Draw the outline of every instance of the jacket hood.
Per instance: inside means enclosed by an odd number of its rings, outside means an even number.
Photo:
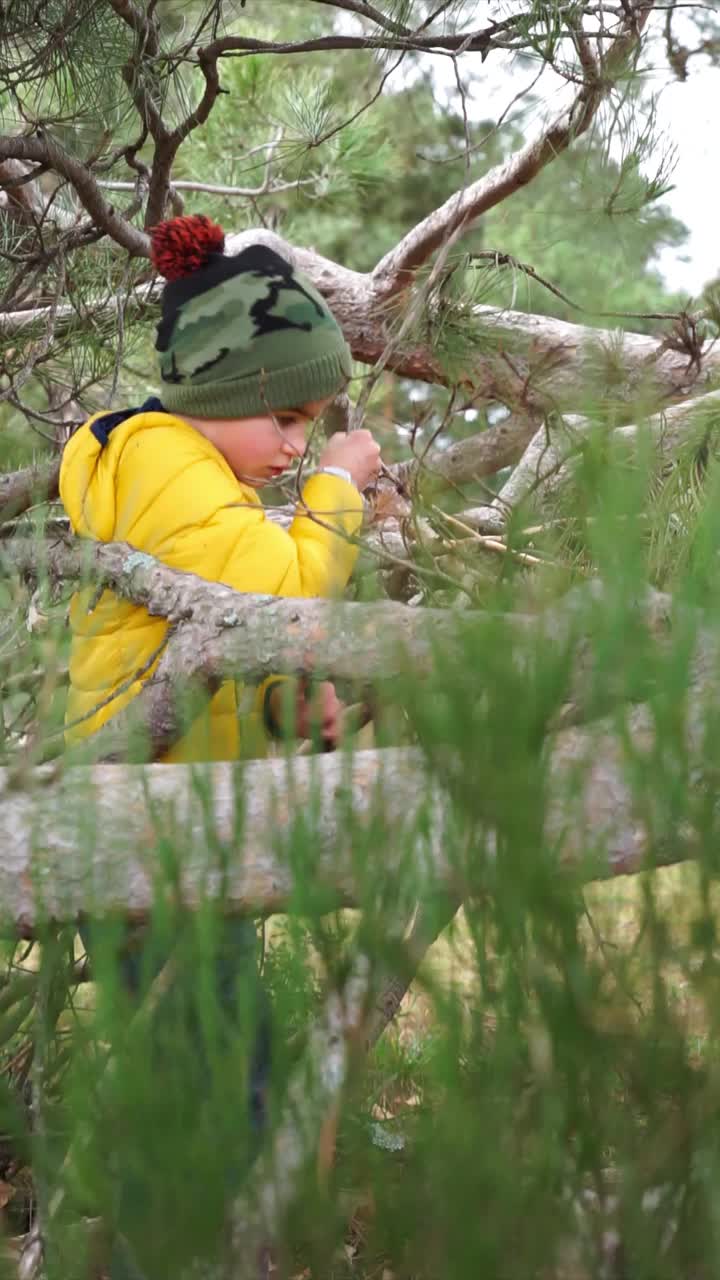
[[[94,415],[75,432],[64,449],[61,465],[59,483],[60,496],[75,533],[101,541],[113,541],[117,520],[117,471],[125,445],[137,432],[159,425],[167,425],[169,415],[163,411],[159,401],[153,400],[138,408],[112,413],[105,411]]]

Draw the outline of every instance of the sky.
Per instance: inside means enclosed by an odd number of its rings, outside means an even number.
[[[720,218],[718,214],[718,199],[720,192],[720,130],[718,126],[718,108],[720,104],[720,69],[691,63],[689,78],[685,83],[673,82],[662,89],[658,106],[658,121],[677,145],[678,157],[673,176],[674,190],[665,198],[673,213],[687,225],[690,231],[689,241],[680,251],[666,250],[661,256],[659,264],[670,287],[695,292],[720,272]]]

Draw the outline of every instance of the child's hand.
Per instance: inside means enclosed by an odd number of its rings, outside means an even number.
[[[343,468],[349,472],[357,488],[362,491],[377,476],[380,465],[380,447],[368,429],[359,429],[349,433],[334,433],[320,455],[319,466],[335,466]]]
[[[295,722],[294,730],[297,737],[304,738],[319,737],[326,748],[335,748],[341,739],[344,704],[338,697],[332,682],[321,682],[314,685],[309,692],[307,680],[301,679],[296,682],[294,697]],[[294,698],[288,689],[288,681],[272,689],[270,696],[270,708],[272,718],[279,727],[287,713],[287,697]]]
[[[338,747],[342,732],[342,716],[344,705],[337,695],[334,685],[330,682],[324,682],[314,685],[309,698],[301,680],[298,689],[297,712],[297,732],[301,738],[310,738],[317,735],[326,749]]]

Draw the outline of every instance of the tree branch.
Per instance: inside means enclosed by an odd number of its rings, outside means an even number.
[[[478,400],[497,400],[526,407],[528,398],[546,407],[570,408],[586,396],[588,387],[596,384],[616,396],[618,415],[629,415],[634,400],[661,402],[682,397],[711,384],[720,374],[720,344],[708,339],[686,347],[672,336],[657,337],[629,332],[613,332],[526,313],[479,306],[473,312],[482,334],[493,342],[482,342],[463,375]],[[386,312],[376,304],[370,278],[311,251],[292,246],[274,233],[260,228],[228,237],[227,253],[238,253],[249,243],[262,242],[287,256],[307,273],[330,303],[357,360],[373,365],[385,351],[391,335]],[[427,343],[409,342],[394,351],[389,366],[399,375],[444,385],[447,376]],[[0,332],[8,337],[31,328],[45,329],[50,310],[43,307],[0,313]],[[155,304],[161,290],[157,281],[142,284],[128,297],[128,310]],[[74,305],[57,307],[56,330],[83,322]],[[117,297],[99,298],[96,307],[88,306],[88,317],[99,318],[117,309]],[[506,361],[510,355],[514,373]]]
[[[410,840],[423,849],[414,866],[417,898],[438,892],[463,897],[482,890],[495,839],[489,827],[483,837],[473,814],[475,836],[467,846],[460,815],[415,750],[390,749],[316,757],[197,767],[104,765],[68,770],[60,779],[47,765],[30,773],[22,790],[7,770],[0,770],[0,899],[3,921],[28,937],[47,920],[62,922],[118,911],[132,919],[144,919],[152,908],[156,890],[158,843],[176,850],[177,894],[190,909],[222,889],[228,911],[255,914],[299,909],[320,911],[361,902],[371,880],[374,900],[382,900],[381,885],[395,883]],[[658,821],[646,795],[637,795],[629,784],[624,739],[615,722],[560,733],[551,744],[548,780],[550,805],[544,834],[561,870],[576,867],[580,881],[636,872],[648,861],[659,865],[695,856],[695,837],[687,825],[676,831]],[[701,778],[709,762],[703,757],[701,729],[712,689],[709,672],[698,685],[688,719],[687,777]],[[652,752],[652,717],[641,707],[627,714],[630,750]],[[296,826],[303,850],[314,850],[312,874],[291,855]],[[308,901],[308,883],[322,891]],[[477,778],[479,803],[484,780]]]
[[[43,166],[35,166],[29,169],[20,160],[6,159],[0,163],[0,191],[4,191],[8,209],[17,220],[34,226],[43,215],[44,203],[36,184],[37,177],[43,172]]]
[[[57,141],[38,127],[32,137],[0,136],[0,159],[18,159],[46,165],[67,179],[73,186],[83,206],[99,228],[132,254],[149,257],[149,237],[136,228],[104,200],[97,182],[86,165],[66,151]]]
[[[652,11],[654,0],[628,0],[627,15],[605,60],[603,78],[594,72],[588,76],[569,107],[561,112],[537,137],[483,177],[454,195],[420,222],[377,264],[373,272],[373,283],[378,297],[387,298],[406,287],[416,269],[425,262],[440,245],[460,227],[468,227],[470,223],[532,180],[590,126],[599,107],[613,86],[613,77],[620,74],[634,50]]]
[[[367,1019],[372,967],[366,955],[359,951],[354,957],[350,972],[339,990],[333,988],[326,998],[321,1014],[310,1031],[307,1048],[300,1065],[293,1072],[285,1092],[281,1114],[264,1149],[252,1169],[249,1190],[235,1201],[230,1212],[230,1250],[233,1276],[240,1280],[254,1280],[267,1273],[258,1263],[268,1242],[276,1240],[285,1217],[297,1194],[299,1178],[312,1155],[317,1155],[324,1124],[336,1119],[352,1064],[363,1052],[363,1027]]]
[[[494,26],[471,33],[452,35],[444,34],[410,35],[406,37],[389,33],[381,36],[332,35],[294,42],[268,41],[250,37],[232,36],[221,37],[204,47],[203,53],[207,58],[264,53],[272,55],[290,55],[317,52],[331,52],[343,50],[389,50],[427,52],[437,51],[486,53],[492,45],[496,27]]]
[[[53,460],[43,464],[0,475],[0,525],[20,514],[35,502],[58,497],[59,460]]]
[[[122,544],[57,544],[49,547],[47,560],[40,562],[34,540],[16,538],[0,550],[0,565],[34,577],[45,572],[100,581],[169,623],[168,635],[145,667],[158,666],[138,695],[99,730],[72,749],[70,760],[81,763],[91,760],[159,759],[185,733],[187,713],[182,695],[194,686],[211,695],[223,680],[241,678],[251,684],[280,672],[349,680],[356,686],[389,682],[412,671],[416,676],[431,671],[439,653],[451,663],[470,635],[476,645],[488,631],[497,643],[498,616],[474,610],[458,615],[455,611],[414,608],[390,601],[373,605],[249,595],[171,568]],[[575,645],[578,622],[577,602],[571,595],[563,603],[534,614],[511,613],[505,616],[508,640],[514,646],[517,669],[527,660],[532,668],[534,646],[540,641],[557,649]],[[588,705],[588,671],[592,663],[592,650],[582,646],[575,650],[569,696],[578,713]],[[643,624],[654,633],[657,629],[657,602],[651,597],[639,603]],[[116,689],[98,690],[98,703],[86,715],[87,720],[124,690],[130,678]],[[64,731],[58,730],[44,738],[45,759],[58,754]],[[58,739],[58,751],[49,751],[53,738]],[[524,643],[529,634],[533,641],[528,649]],[[131,673],[134,680],[146,672]]]
[[[247,198],[254,199],[315,185],[315,178],[300,178],[290,181],[282,181],[272,185],[265,181],[259,186],[252,188],[231,186],[191,180],[173,180],[172,191],[192,191],[230,198]],[[136,191],[136,183],[122,180],[98,180],[98,184],[102,189],[130,192]]]
[[[478,434],[434,448],[424,457],[390,465],[387,470],[397,482],[406,488],[411,485],[415,476],[423,489],[433,492],[470,483],[485,476],[489,476],[518,461],[538,428],[538,421],[527,415],[512,414],[499,423]]]
[[[390,678],[412,666],[416,670],[430,668],[433,644],[444,636],[450,644],[459,624],[445,610],[419,612],[390,601],[372,607],[321,600],[248,595],[171,568],[122,544],[78,543],[48,545],[46,562],[39,564],[37,546],[32,539],[16,539],[0,549],[0,566],[33,575],[46,570],[52,578],[67,577],[99,580],[168,622],[173,632],[152,679],[127,708],[120,712],[86,744],[96,758],[124,756],[139,729],[149,738],[149,758],[159,758],[183,733],[183,723],[176,690],[194,682],[209,690],[239,673],[251,684],[277,672],[332,672],[335,677],[359,682]]]
[[[413,34],[411,29],[387,16],[365,0],[314,0],[317,3],[329,6],[335,10],[342,10],[353,13],[358,16],[367,18],[377,26],[393,34],[409,38]]]
[[[433,901],[432,910],[426,901],[418,905],[408,935],[402,941],[403,964],[381,973],[375,984],[375,995],[364,1026],[365,1049],[371,1050],[399,1011],[403,1001],[428,951],[440,935],[450,924],[462,905],[461,898],[451,896]]]
[[[584,438],[598,426],[592,420],[576,415],[567,415],[554,426],[543,425],[535,433],[517,466],[491,504],[464,511],[461,516],[464,522],[486,532],[502,532],[508,513],[529,497],[538,504],[552,491],[567,481],[572,469],[573,456],[578,456]],[[633,443],[642,433],[653,438],[662,458],[671,457],[686,441],[691,430],[699,425],[709,427],[711,417],[720,416],[720,390],[667,408],[644,422],[616,428],[609,434],[611,439]]]
[[[487,354],[487,343],[482,344],[483,353],[473,358],[463,376],[481,398],[528,406],[528,398],[541,404],[571,408],[594,382],[616,391],[619,408],[634,397],[661,400],[686,395],[717,377],[720,370],[720,346],[712,341],[669,334],[660,339],[635,333],[614,333],[534,315],[479,306],[473,312],[484,334],[493,339],[498,354]],[[237,253],[251,241],[265,242],[290,258],[308,275],[327,298],[341,324],[356,359],[373,365],[385,351],[391,335],[387,313],[377,302],[370,276],[352,271],[312,251],[292,246],[275,234],[260,228],[228,237],[228,253]],[[447,378],[428,345],[410,342],[394,350],[390,365],[397,374],[443,384]],[[0,332],[11,334],[32,327],[44,327],[48,314],[46,307],[0,314]],[[129,308],[153,302],[159,291],[156,285],[144,284],[129,297]],[[80,322],[74,306],[58,307],[57,325]],[[100,301],[92,316],[109,313],[118,305],[115,297]],[[143,235],[131,228],[134,237]],[[507,358],[512,355],[512,371]]]

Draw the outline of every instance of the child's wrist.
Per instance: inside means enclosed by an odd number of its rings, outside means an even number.
[[[291,677],[282,677],[267,685],[264,693],[262,709],[262,717],[265,730],[272,738],[282,740],[293,736],[294,725],[287,722],[292,722],[297,682]],[[292,691],[288,688],[292,684]]]
[[[349,470],[340,466],[330,465],[325,466],[320,466],[315,470],[315,474],[329,474],[345,480],[355,487],[357,487]]]

